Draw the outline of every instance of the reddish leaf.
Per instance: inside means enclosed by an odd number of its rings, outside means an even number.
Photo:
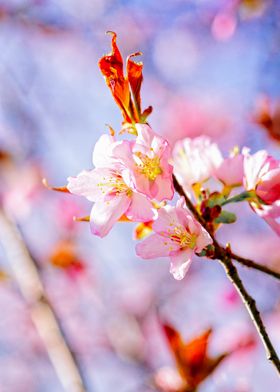
[[[101,71],[105,78],[107,84],[110,89],[113,96],[116,102],[120,108],[122,112],[124,118],[126,122],[131,122],[130,103],[130,96],[129,85],[128,80],[124,77],[123,68],[123,60],[117,45],[116,42],[117,35],[113,32],[107,32],[112,34],[112,52],[109,54],[102,57],[99,61],[99,66]]]
[[[187,386],[187,390],[193,390],[206,378],[210,375],[219,364],[228,354],[223,354],[215,358],[209,358],[207,354],[208,344],[211,333],[211,329],[207,330],[201,335],[186,343],[182,339],[180,334],[172,327],[165,324],[163,327],[171,350],[176,361],[178,371],[185,382]]]
[[[131,57],[142,55],[141,51],[136,53],[132,54],[127,58],[127,75],[130,86],[135,102],[136,109],[138,117],[140,117],[141,111],[141,101],[140,92],[143,79],[143,75],[142,73],[143,67],[143,63],[141,62],[136,62],[131,60]]]
[[[254,117],[254,122],[255,122],[267,131],[268,135],[273,139],[280,142],[280,102],[275,103],[274,107],[272,107],[272,104],[268,98],[263,98],[260,102],[258,107],[257,112]]]
[[[2,164],[9,163],[13,161],[13,157],[12,156],[8,151],[2,150],[0,148],[0,164]]]
[[[99,66],[109,88],[116,102],[120,108],[123,116],[125,125],[137,123],[146,123],[146,118],[152,112],[152,107],[148,107],[142,114],[141,109],[141,99],[140,92],[143,79],[143,73],[142,75],[143,66],[143,62],[134,62],[131,58],[142,54],[139,52],[129,55],[126,62],[126,68],[127,74],[124,76],[123,63],[123,59],[116,43],[117,34],[113,32],[109,32],[112,36],[112,52],[109,54],[102,57],[99,61]]]
[[[144,110],[141,116],[141,122],[144,122],[142,123],[146,122],[147,117],[151,114],[153,109],[152,106],[150,106]]]
[[[208,344],[209,337],[212,331],[209,329],[201,335],[202,336],[197,337],[189,342],[183,347],[182,354],[182,360],[186,363],[193,367],[200,367],[206,359]]]
[[[85,267],[83,262],[79,258],[76,252],[75,246],[73,242],[68,240],[63,240],[58,242],[58,243],[53,250],[52,254],[50,256],[50,262],[54,267],[62,269],[71,272],[79,273],[83,271]]]

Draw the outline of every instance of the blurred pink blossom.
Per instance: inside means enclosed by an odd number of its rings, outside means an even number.
[[[216,143],[213,143],[209,137],[205,136],[201,136],[193,139],[186,138],[176,143],[173,150],[174,172],[178,180],[187,192],[191,189],[192,185],[206,181],[213,173],[213,171],[223,163],[223,157]]]
[[[154,380],[156,385],[161,391],[166,392],[178,392],[182,391],[185,386],[185,383],[179,374],[177,370],[170,367],[161,367],[156,373],[154,377]]]
[[[234,34],[236,30],[237,24],[236,16],[229,12],[221,12],[216,15],[213,21],[211,28],[212,33],[214,37],[215,38],[220,41],[226,41],[230,39]]]
[[[257,196],[266,204],[262,204],[257,202],[251,202],[251,206],[257,214],[264,218],[267,222],[278,235],[280,235],[280,225],[276,219],[280,217],[280,162],[272,157],[268,155],[267,151],[261,150],[252,155],[248,151],[245,155],[244,160],[244,185],[247,190],[255,190]]]

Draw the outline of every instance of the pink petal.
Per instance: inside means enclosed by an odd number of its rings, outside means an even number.
[[[221,181],[226,185],[230,186],[237,185],[241,185],[243,181],[244,173],[243,165],[244,155],[240,154],[237,155],[226,159],[225,159],[218,168],[214,170],[215,177]]]
[[[178,180],[182,185],[182,186],[188,190],[192,184],[204,182],[211,176],[215,168],[219,166],[223,160],[222,156],[217,144],[211,142],[210,138],[205,136],[201,136],[193,139],[186,138],[177,142],[173,149],[174,172]]]
[[[138,135],[136,141],[137,144],[141,144],[145,146],[151,146],[153,139],[155,135],[151,128],[147,125],[138,123],[137,125],[136,123],[136,128]]]
[[[260,178],[263,173],[263,168],[268,157],[268,155],[266,151],[265,150],[261,150],[254,154],[255,155],[250,155],[248,151],[245,153],[244,160],[244,170],[245,184],[244,184],[247,190],[254,190]]]
[[[158,217],[156,221],[154,222],[153,226],[153,230],[158,233],[163,233],[161,232],[167,233],[168,229],[169,230],[173,231],[174,227],[181,224],[178,220],[175,207],[167,206],[158,210]]]
[[[264,201],[269,204],[273,203],[278,200],[280,200],[280,168],[277,168],[270,171],[261,177],[261,182],[257,187],[257,195]]]
[[[170,267],[170,272],[176,280],[182,280],[184,277],[190,266],[191,262],[192,251],[189,249],[185,250],[180,250],[173,254],[170,258],[171,258]]]
[[[141,257],[145,259],[151,259],[159,257],[164,257],[169,255],[170,251],[174,250],[173,249],[173,243],[169,238],[165,238],[157,234],[153,234],[140,243],[137,244],[135,250],[136,248],[136,254]]]
[[[94,169],[90,171],[83,171],[76,177],[68,177],[68,183],[67,187],[70,192],[74,194],[86,197],[89,201],[96,201],[104,199],[104,188],[99,186],[98,184],[103,183],[107,183],[109,178],[110,179],[115,175],[113,171],[109,169],[102,169]]]
[[[167,200],[171,200],[173,198],[174,194],[174,188],[172,178],[170,174],[170,177],[166,178],[165,178],[161,176],[158,177],[155,182],[157,187],[157,190],[154,197],[159,201]]]
[[[280,235],[280,222],[279,222],[274,218],[269,217],[265,217],[264,219],[270,226],[279,237]]]
[[[135,189],[148,197],[152,199],[154,199],[157,195],[158,190],[158,186],[156,182],[151,182],[145,175],[135,172],[133,177],[133,181],[135,185]]]
[[[95,145],[92,157],[93,165],[96,167],[107,167],[111,165],[112,164],[111,151],[114,142],[114,138],[110,135],[104,134],[98,140]]]
[[[131,199],[125,195],[121,195],[111,199],[111,200],[104,202],[99,202],[95,203],[92,209],[90,219],[90,224],[92,233],[102,238],[108,234],[115,222],[126,212],[129,205],[131,201]]]
[[[202,227],[199,235],[196,240],[196,245],[195,250],[196,252],[200,252],[208,245],[212,244],[213,242],[212,238],[211,237],[207,231]]]
[[[131,203],[126,213],[127,217],[132,220],[135,221],[142,222],[146,222],[152,220],[154,216],[154,213],[152,203],[144,196],[138,193],[133,193],[132,197],[131,198]]]
[[[193,218],[191,214],[187,208],[179,207],[177,206],[181,203],[177,203],[176,209],[177,219],[178,221],[183,227],[188,228],[191,232],[196,231],[196,227],[193,222]]]
[[[117,160],[121,161],[123,165],[127,167],[127,168],[131,168],[133,166],[133,162],[132,151],[133,142],[125,140],[119,142],[116,142],[114,145],[112,151],[112,156]]]

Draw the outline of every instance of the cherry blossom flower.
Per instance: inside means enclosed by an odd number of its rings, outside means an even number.
[[[125,214],[128,219],[135,221],[148,221],[152,220],[154,215],[151,202],[143,195],[137,192],[129,186],[124,175],[125,171],[123,165],[111,154],[114,147],[117,143],[110,135],[103,135],[98,141],[95,146],[93,154],[93,164],[97,167],[89,171],[83,171],[76,177],[69,177],[67,187],[71,193],[83,196],[95,203],[92,209],[90,218],[91,230],[93,234],[102,237],[106,236],[114,224]]]
[[[183,279],[190,265],[192,255],[196,252],[201,252],[204,247],[212,243],[211,237],[202,226],[198,223],[184,206],[184,201],[182,197],[177,203],[176,207],[172,206],[168,206],[161,208],[158,212],[158,216],[153,225],[153,230],[156,232],[140,243],[136,245],[136,251],[137,255],[145,259],[152,259],[158,257],[165,257],[169,256],[171,260],[170,269],[170,273],[178,280]]]
[[[172,177],[173,167],[169,162],[171,154],[171,150],[167,141],[153,132],[149,126],[144,124],[136,124],[135,126],[138,135],[135,141],[121,141],[113,150],[113,156],[117,159],[121,160],[126,167],[126,178],[130,178],[130,184],[139,192],[150,198],[160,201],[173,198],[174,192]]]
[[[213,172],[223,161],[222,155],[216,143],[213,143],[209,137],[205,136],[200,136],[194,139],[186,138],[177,142],[174,147],[173,152],[174,172],[178,180],[187,193],[191,190],[192,185],[205,182],[213,173]]]
[[[265,150],[261,150],[252,155],[248,151],[244,158],[244,186],[249,191],[254,190],[259,199],[264,203],[257,202],[257,200],[250,203],[255,212],[267,221],[267,222],[278,235],[280,235],[280,224],[276,221],[280,216],[280,161],[268,155],[268,154]]]

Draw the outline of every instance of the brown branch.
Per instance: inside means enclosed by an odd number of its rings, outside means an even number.
[[[276,271],[275,271],[268,267],[257,263],[249,259],[242,257],[231,252],[231,258],[235,260],[242,265],[246,267],[255,269],[260,271],[271,276],[275,277],[275,278],[280,280],[280,273]]]
[[[246,267],[254,269],[262,272],[275,278],[280,280],[280,273],[266,266],[257,263],[249,259],[240,256],[236,254],[231,252],[231,258],[235,260],[242,265]],[[178,182],[175,176],[173,174],[173,180],[175,189],[178,193],[185,198],[186,204],[188,208],[194,216],[200,223],[208,232],[207,224],[202,217],[198,212],[190,200],[186,195],[182,187]],[[210,232],[214,245],[223,248],[217,242],[214,236]],[[224,247],[223,249],[225,252],[226,250]]]
[[[217,241],[212,233],[209,233],[213,240],[213,244],[215,248],[215,253],[214,257],[219,260],[220,264],[224,267],[227,276],[234,286],[242,299],[261,339],[266,351],[268,360],[270,360],[280,375],[280,361],[271,341],[267,333],[254,299],[249,294],[245,288],[236,268],[231,260],[232,255],[230,249],[223,248]],[[175,190],[182,196],[184,197],[187,206],[194,216],[205,229],[209,232],[206,223],[194,206],[175,177],[173,176]],[[247,263],[247,265],[251,263]]]
[[[85,392],[86,390],[82,375],[75,357],[70,348],[63,334],[61,327],[53,309],[48,300],[37,269],[35,261],[32,258],[22,238],[21,234],[13,221],[8,218],[4,211],[0,209],[0,241],[13,270],[15,278],[23,296],[30,310],[30,314],[33,322],[44,344],[50,360],[61,383],[65,391],[78,392]]]
[[[221,254],[219,257],[219,261],[223,266],[226,272],[227,276],[234,286],[238,292],[252,320],[261,339],[266,350],[267,359],[270,360],[280,375],[280,361],[276,352],[268,335],[265,327],[261,318],[260,313],[257,308],[255,300],[251,297],[245,288],[241,280],[236,268],[233,264],[230,258],[225,256]]]

